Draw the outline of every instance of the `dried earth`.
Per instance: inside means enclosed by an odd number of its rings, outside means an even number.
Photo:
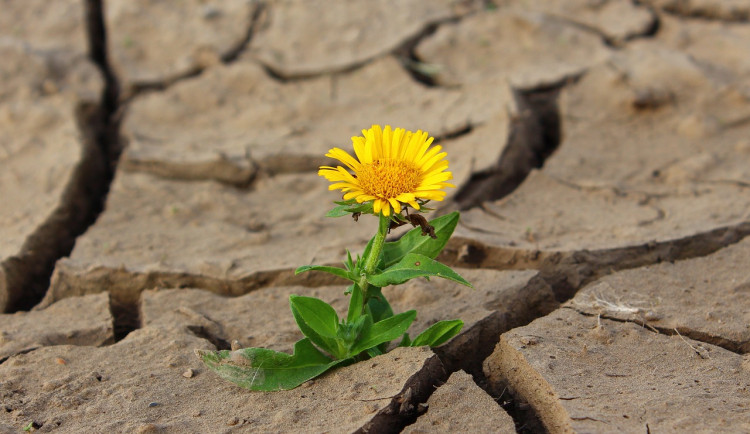
[[[742,0],[529,0],[352,1],[252,0],[179,1],[168,6],[156,0],[7,0],[0,21],[0,287],[0,432],[412,432],[750,432],[750,165],[750,7]],[[441,258],[475,285],[474,291],[447,281],[417,281],[383,290],[397,311],[417,308],[416,333],[443,319],[462,318],[467,325],[459,335],[439,348],[404,348],[332,372],[287,392],[252,393],[224,381],[205,369],[192,350],[260,346],[288,352],[300,336],[287,307],[289,294],[320,296],[342,312],[347,308],[343,282],[317,274],[293,275],[297,265],[341,262],[347,248],[360,251],[376,228],[373,219],[337,220],[323,217],[337,197],[315,173],[330,146],[349,147],[349,138],[375,123],[429,131],[448,152],[456,187],[435,213],[462,210],[461,221]]]

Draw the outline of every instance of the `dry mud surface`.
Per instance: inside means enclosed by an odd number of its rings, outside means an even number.
[[[378,1],[228,0],[164,2],[153,0],[7,0],[0,21],[0,308],[0,432],[360,432],[750,432],[750,99],[750,6],[742,0],[502,0]],[[417,281],[384,290],[396,311],[417,308],[416,333],[443,319],[460,318],[467,323],[461,334],[439,348],[402,349],[335,371],[285,393],[252,393],[220,380],[195,357],[193,349],[227,349],[233,343],[289,351],[300,336],[288,309],[289,294],[320,296],[343,313],[347,302],[342,282],[316,274],[292,275],[298,265],[341,262],[347,248],[360,251],[376,228],[373,219],[327,219],[323,215],[337,197],[315,173],[330,146],[349,147],[349,137],[375,123],[429,131],[448,152],[456,186],[435,213],[462,210],[461,222],[441,258],[475,285],[474,291],[446,281]]]

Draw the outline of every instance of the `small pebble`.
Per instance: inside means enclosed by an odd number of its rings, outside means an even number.
[[[67,362],[62,358],[59,357],[55,359],[56,363],[62,365],[66,365]]]
[[[239,419],[238,417],[234,417],[227,422],[227,426],[233,426],[238,424],[239,423]]]
[[[154,407],[156,407],[160,405],[160,403],[156,402],[150,402],[148,405],[149,408]]]
[[[219,17],[221,14],[221,10],[216,7],[217,6],[211,5],[205,5],[202,10],[203,18],[209,20],[209,19],[213,19]]]
[[[183,372],[183,377],[187,378],[191,378],[194,376],[194,372],[192,368],[190,368]]]

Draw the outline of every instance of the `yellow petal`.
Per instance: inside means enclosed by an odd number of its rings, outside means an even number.
[[[404,203],[414,201],[415,197],[416,196],[412,193],[402,193],[397,196],[396,199],[397,200]]]
[[[448,153],[444,152],[443,152],[433,156],[429,159],[425,161],[422,165],[418,166],[421,167],[419,168],[426,171],[434,165],[440,160],[446,157]]]
[[[358,189],[358,186],[355,186],[349,183],[337,183],[329,185],[328,189],[331,190],[342,189],[347,189],[349,190],[354,189]]]
[[[430,160],[433,156],[439,153],[442,148],[440,145],[437,145],[430,149],[418,160],[416,162],[417,167],[421,168],[424,167],[425,163]]]
[[[383,131],[382,141],[383,157],[387,159],[392,158],[392,131],[390,125],[386,125]]]
[[[452,179],[452,174],[449,172],[442,172],[437,174],[424,178],[421,185],[435,184]]]
[[[424,170],[423,178],[431,177],[430,176],[448,169],[449,163],[447,160],[443,160],[436,163],[431,167]]]
[[[360,196],[364,193],[361,191],[353,191],[345,194],[343,197],[344,200],[348,200],[354,198],[358,198],[358,196]]]
[[[358,161],[362,163],[368,163],[372,161],[367,161],[365,150],[365,138],[357,136],[351,138],[353,145],[354,150]]]
[[[401,143],[403,139],[405,130],[402,128],[396,128],[393,133],[391,149],[391,158],[399,159],[401,155]]]
[[[383,132],[380,125],[373,125],[370,131],[373,141],[372,145],[373,149],[373,160],[384,158],[383,143]]]
[[[319,176],[325,177],[328,180],[332,182],[339,181],[349,181],[349,178],[344,176],[342,173],[337,170],[331,169],[322,169],[318,171]]]
[[[416,155],[422,143],[422,132],[423,131],[419,130],[415,133],[411,134],[409,138],[408,143],[403,154],[403,159],[406,161],[414,161]]]
[[[394,210],[394,214],[399,214],[401,211],[401,204],[396,199],[390,198],[389,197],[388,201],[393,208]]]
[[[412,160],[413,161],[417,162],[421,160],[423,158],[429,147],[432,143],[434,139],[433,137],[429,137],[421,143],[420,147],[417,153]],[[424,135],[425,137],[429,135],[425,131]]]
[[[429,191],[419,192],[415,195],[419,198],[427,199],[432,200],[441,201],[445,198],[446,193],[442,191],[431,190]]]
[[[385,216],[389,216],[390,214],[390,207],[388,201],[383,200],[382,209],[382,214]]]
[[[337,159],[347,165],[351,169],[356,172],[361,169],[361,164],[356,160],[347,152],[339,148],[333,148],[326,155],[333,158]]]

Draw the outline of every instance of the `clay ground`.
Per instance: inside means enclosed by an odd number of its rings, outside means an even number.
[[[447,432],[750,432],[750,143],[750,3],[743,0],[181,0],[5,0],[0,15],[0,303],[0,419],[0,432]],[[223,381],[204,368],[193,349],[227,349],[231,343],[289,351],[299,336],[287,306],[288,294],[316,295],[345,310],[344,283],[319,274],[292,275],[298,265],[341,263],[348,248],[358,252],[376,229],[375,218],[331,219],[323,216],[338,197],[316,173],[329,147],[350,147],[350,138],[374,123],[428,130],[447,151],[456,186],[434,215],[461,210],[461,222],[441,259],[474,283],[474,291],[445,281],[417,281],[385,291],[397,311],[418,308],[417,333],[440,319],[463,318],[463,333],[438,349],[408,348],[332,372],[289,392],[252,393]]]

